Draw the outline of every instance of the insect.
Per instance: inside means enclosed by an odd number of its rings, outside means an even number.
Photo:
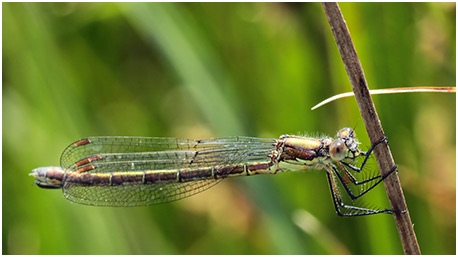
[[[269,139],[238,136],[198,140],[173,138],[128,137],[92,137],[79,140],[68,146],[61,155],[61,167],[43,167],[35,169],[29,175],[36,178],[35,184],[42,188],[62,188],[64,196],[72,202],[89,205],[102,206],[117,206],[121,207],[153,205],[178,200],[201,192],[215,185],[227,177],[247,176],[313,169],[326,171],[334,205],[339,216],[357,216],[381,213],[393,214],[398,212],[389,209],[377,210],[354,206],[345,204],[339,191],[342,187],[352,200],[357,199],[372,189],[397,169],[395,167],[385,176],[376,175],[361,181],[356,179],[352,172],[362,172],[374,147],[387,139],[382,139],[365,152],[359,150],[355,132],[350,128],[342,128],[335,139],[328,137],[318,138],[284,135],[277,139]],[[347,184],[351,183],[355,185],[361,185],[371,182],[372,186],[355,195]],[[350,164],[358,158],[364,158],[360,168]]]

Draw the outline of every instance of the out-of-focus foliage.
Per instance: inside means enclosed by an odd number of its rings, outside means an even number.
[[[59,164],[60,153],[71,142],[87,136],[109,135],[165,136],[199,138],[238,135],[265,137],[277,137],[283,134],[325,133],[332,136],[343,126],[355,126],[363,146],[368,147],[369,142],[354,99],[339,100],[312,112],[309,108],[329,96],[351,90],[345,71],[321,5],[317,3],[291,4],[279,3],[3,3],[3,120],[3,167],[2,180],[3,254],[369,254],[402,254],[402,249],[392,216],[384,215],[355,218],[340,218],[335,213],[323,171],[230,179],[199,195],[174,203],[156,206],[132,208],[101,208],[72,204],[63,197],[60,190],[44,190],[32,185],[34,179],[26,175],[34,168]],[[426,254],[455,254],[456,244],[456,173],[456,95],[422,93],[377,96],[373,97],[392,150],[422,252]],[[371,88],[414,86],[454,86],[456,81],[455,3],[342,3],[341,7]],[[366,198],[367,203],[388,208],[385,190],[381,187]]]

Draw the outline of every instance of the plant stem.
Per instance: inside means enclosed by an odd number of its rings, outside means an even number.
[[[341,11],[337,3],[322,3],[323,7],[327,17],[351,84],[367,131],[372,144],[379,141],[385,137],[384,133],[369,91],[363,70]],[[401,211],[406,210],[406,212],[401,214],[394,214],[394,216],[405,254],[421,254],[404,197],[399,178],[396,173],[393,173],[385,179],[384,183],[392,209]],[[374,153],[382,176],[388,173],[395,165],[392,155],[386,142],[381,144],[374,149]]]

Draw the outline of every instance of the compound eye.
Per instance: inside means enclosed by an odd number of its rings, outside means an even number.
[[[339,161],[345,158],[347,148],[344,142],[340,140],[336,140],[330,145],[329,150],[330,155],[333,160],[338,161]]]
[[[354,130],[351,128],[347,127],[342,129],[337,133],[337,137],[341,139],[351,138],[355,138],[356,136]]]

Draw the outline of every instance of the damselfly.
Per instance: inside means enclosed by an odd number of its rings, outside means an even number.
[[[77,141],[66,148],[61,157],[61,167],[43,167],[35,169],[30,175],[36,178],[35,184],[42,188],[62,188],[65,197],[75,203],[99,206],[143,206],[170,202],[194,195],[215,185],[225,178],[230,177],[263,174],[274,174],[287,171],[300,171],[308,169],[317,169],[326,171],[335,208],[340,216],[357,216],[381,213],[396,213],[390,209],[377,210],[344,204],[339,188],[342,186],[353,201],[371,190],[396,169],[396,166],[385,176],[377,175],[359,182],[352,173],[362,171],[374,147],[386,139],[375,144],[366,152],[361,151],[353,129],[344,127],[337,134],[337,139],[326,137],[319,139],[296,136],[284,135],[277,139],[268,139],[239,136],[198,140],[170,138],[126,137],[91,137]],[[356,194],[347,186],[350,182],[355,185],[362,185],[371,182],[367,188]],[[358,158],[364,158],[360,168],[350,164]]]

